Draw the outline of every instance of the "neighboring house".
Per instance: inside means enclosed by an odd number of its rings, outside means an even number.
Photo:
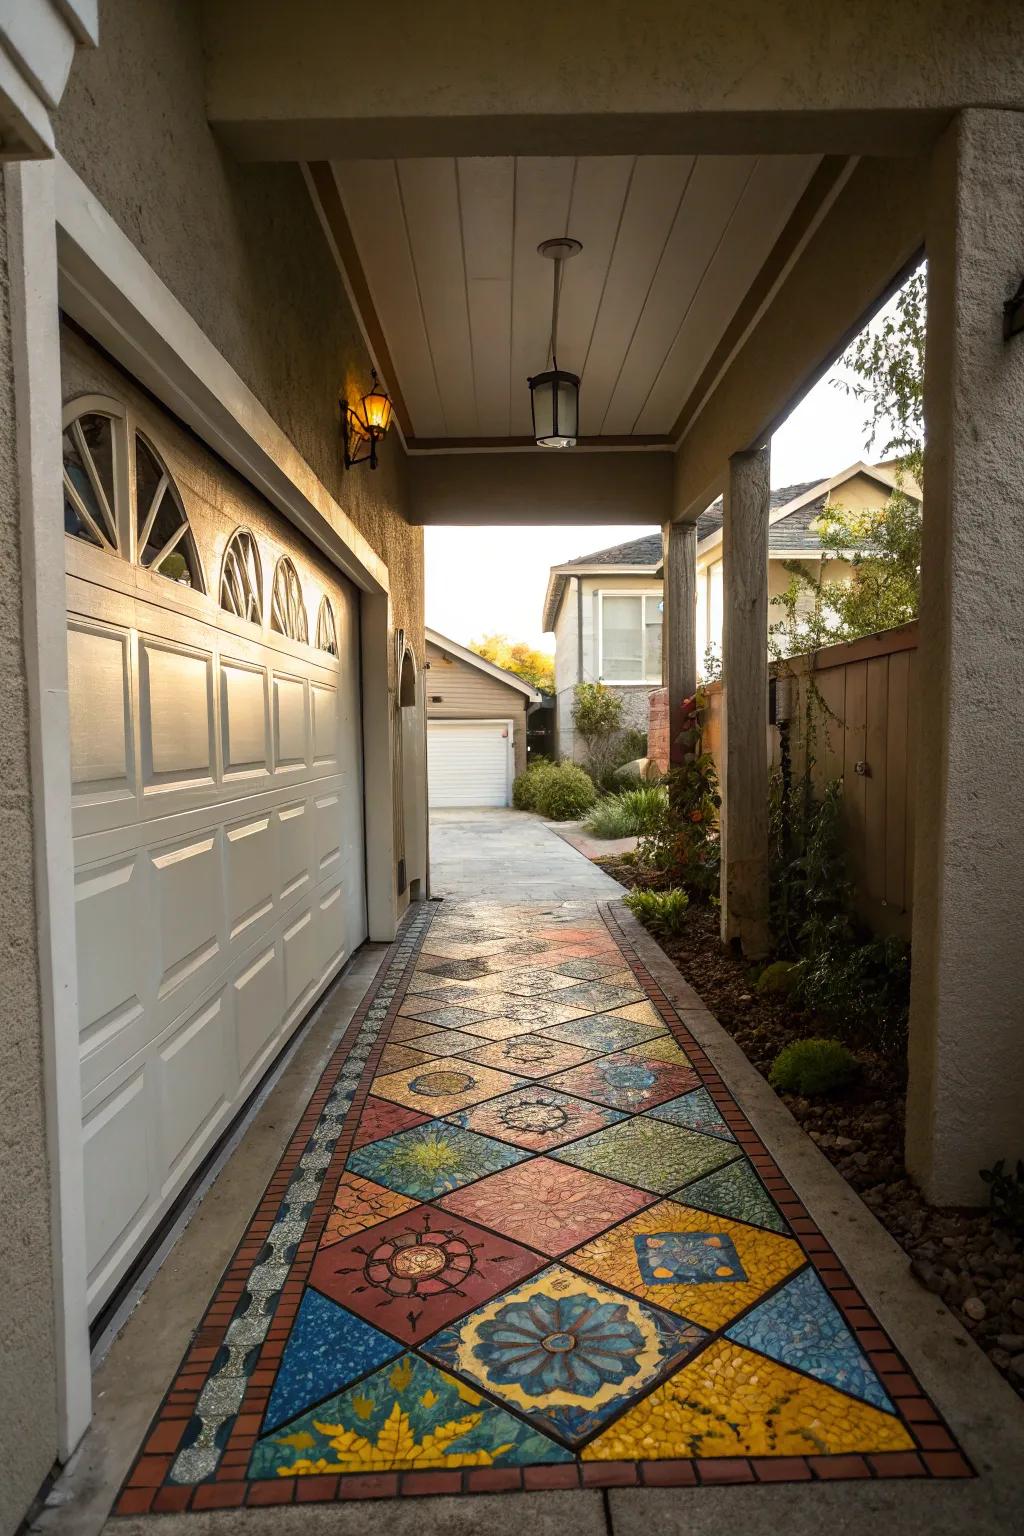
[[[512,778],[526,767],[527,717],[530,706],[540,704],[543,695],[531,685],[436,631],[426,628],[428,795],[431,807],[505,806],[511,803]]]
[[[790,580],[790,566],[796,561],[824,580],[842,580],[849,569],[846,561],[825,559],[814,525],[828,503],[855,510],[882,508],[899,482],[894,463],[867,464],[860,460],[830,478],[791,485],[771,491],[769,541],[769,624],[777,623],[782,614],[770,601],[784,592]],[[723,504],[720,498],[700,516],[697,525],[697,671],[703,675],[709,650],[717,660],[721,658],[723,598],[722,535]],[[811,594],[805,593],[798,605],[798,611],[811,608]]]
[[[661,684],[663,605],[661,532],[648,534],[551,568],[545,598],[542,628],[555,635],[555,679],[558,752],[564,756],[579,757],[571,714],[574,688],[579,681],[602,681],[622,692],[625,725],[647,730],[649,692]],[[771,493],[769,548],[769,599],[782,594],[791,578],[786,565],[796,559],[831,579],[841,579],[847,562],[825,561],[814,524],[828,501],[856,509],[882,507],[896,486],[898,477],[892,465],[857,462],[832,477],[780,488]],[[722,499],[717,500],[697,522],[697,667],[702,675],[708,650],[721,657],[722,619]],[[769,623],[777,622],[779,610],[769,607]]]
[[[542,628],[555,634],[556,739],[559,756],[582,757],[572,724],[573,690],[578,682],[603,680],[622,694],[624,724],[646,732],[649,692],[662,681],[662,538],[659,531],[551,568],[545,597]]]

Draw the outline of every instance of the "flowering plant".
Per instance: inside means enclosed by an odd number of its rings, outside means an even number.
[[[682,885],[694,896],[709,901],[717,892],[719,868],[718,818],[721,801],[713,756],[703,747],[708,705],[706,691],[699,687],[692,696],[683,700],[680,709],[680,730],[675,740],[683,760],[667,774],[668,809],[661,827],[638,843],[637,863],[669,878],[670,883]]]

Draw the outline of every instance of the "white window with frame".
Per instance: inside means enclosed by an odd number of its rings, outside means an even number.
[[[662,591],[619,592],[600,591],[598,595],[599,675],[602,681],[609,684],[660,685],[662,678],[662,638],[664,601]]]

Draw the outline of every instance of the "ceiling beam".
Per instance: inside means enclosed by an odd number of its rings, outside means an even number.
[[[617,525],[660,526],[670,518],[673,504],[674,454],[669,450],[586,451],[530,448],[519,451],[476,453],[470,452],[410,454],[406,464],[411,505],[410,522],[423,525]]]
[[[1024,107],[1024,10],[1017,0],[987,0],[983,8],[931,0],[902,5],[876,0],[840,7],[811,0],[722,0],[714,6],[666,5],[664,0],[559,0],[521,0],[515,5],[469,5],[466,0],[393,0],[377,14],[352,0],[311,0],[287,7],[278,0],[206,0],[202,8],[208,117],[237,157],[308,160],[372,157],[706,153],[818,153],[895,155],[918,154],[954,112],[966,104]]]

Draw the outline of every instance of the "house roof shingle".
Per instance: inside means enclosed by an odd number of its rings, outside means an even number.
[[[618,544],[565,562],[569,566],[617,565],[658,566],[662,559],[662,534],[656,533]]]

